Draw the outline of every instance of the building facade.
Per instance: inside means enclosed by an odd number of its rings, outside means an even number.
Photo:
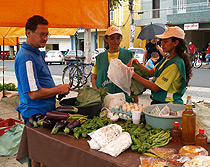
[[[139,13],[142,17],[138,20],[135,20],[135,26],[143,28],[145,26],[151,23],[161,23],[166,24],[170,26],[178,26],[184,29],[186,35],[185,39],[187,43],[192,42],[196,47],[198,52],[205,52],[207,45],[210,41],[210,0],[141,0],[141,9]]]

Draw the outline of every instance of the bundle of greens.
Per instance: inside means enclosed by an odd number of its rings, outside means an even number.
[[[74,103],[78,106],[83,106],[96,104],[101,103],[107,94],[108,89],[107,87],[96,89],[94,89],[90,87],[86,87],[86,88],[80,90],[76,99],[77,101]]]
[[[139,83],[134,79],[132,77],[131,82],[131,86],[130,88],[131,92],[131,96],[130,97],[132,98],[136,95],[141,95],[145,90],[146,92],[146,88]],[[148,80],[149,78],[149,76],[146,70],[141,69],[137,64],[133,64],[132,66],[134,67],[134,71],[139,75],[144,78]]]

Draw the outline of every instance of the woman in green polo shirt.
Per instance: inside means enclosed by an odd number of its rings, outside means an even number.
[[[180,28],[175,26],[176,27],[171,27],[166,30],[162,35],[156,35],[156,37],[162,39],[162,43],[161,43],[163,51],[169,53],[166,57],[159,62],[154,68],[150,70],[141,64],[135,59],[130,60],[128,64],[129,67],[134,63],[138,64],[141,68],[146,70],[151,78],[153,75],[153,80],[152,82],[145,79],[138,75],[139,74],[134,73],[133,78],[145,87],[151,90],[151,97],[152,101],[151,104],[165,103],[184,104],[182,98],[185,92],[186,87],[192,75],[192,67],[189,55],[183,52],[186,50],[186,44],[184,40],[185,35],[184,31]]]

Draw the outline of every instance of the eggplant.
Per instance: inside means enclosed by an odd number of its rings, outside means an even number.
[[[54,125],[55,127],[56,121],[54,120],[50,120],[49,118],[45,117],[42,123],[43,127],[49,129],[53,129]]]
[[[55,134],[59,131],[63,131],[63,130],[67,124],[68,122],[66,120],[62,120],[57,122],[56,123],[54,127],[51,132],[51,134]]]
[[[77,113],[78,112],[78,108],[77,108],[73,106],[60,106],[56,108],[56,111],[60,112],[69,113]]]
[[[81,123],[79,119],[74,119],[72,120],[71,120],[65,128],[64,131],[64,133],[69,134],[71,130],[74,130],[72,129],[80,125]]]
[[[72,119],[72,115],[68,113],[66,113],[55,111],[48,111],[46,114],[49,119],[56,120],[56,121],[67,120]]]
[[[48,116],[45,115],[43,115],[37,119],[37,123],[39,126],[43,125],[43,120]]]
[[[29,118],[29,123],[34,127],[38,127],[37,121],[39,120],[39,117],[40,119],[43,115],[39,113],[35,114]]]

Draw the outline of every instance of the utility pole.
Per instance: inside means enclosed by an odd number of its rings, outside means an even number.
[[[133,48],[134,38],[135,33],[135,29],[133,15],[133,0],[129,0],[129,4],[130,16],[130,37],[129,48]]]

